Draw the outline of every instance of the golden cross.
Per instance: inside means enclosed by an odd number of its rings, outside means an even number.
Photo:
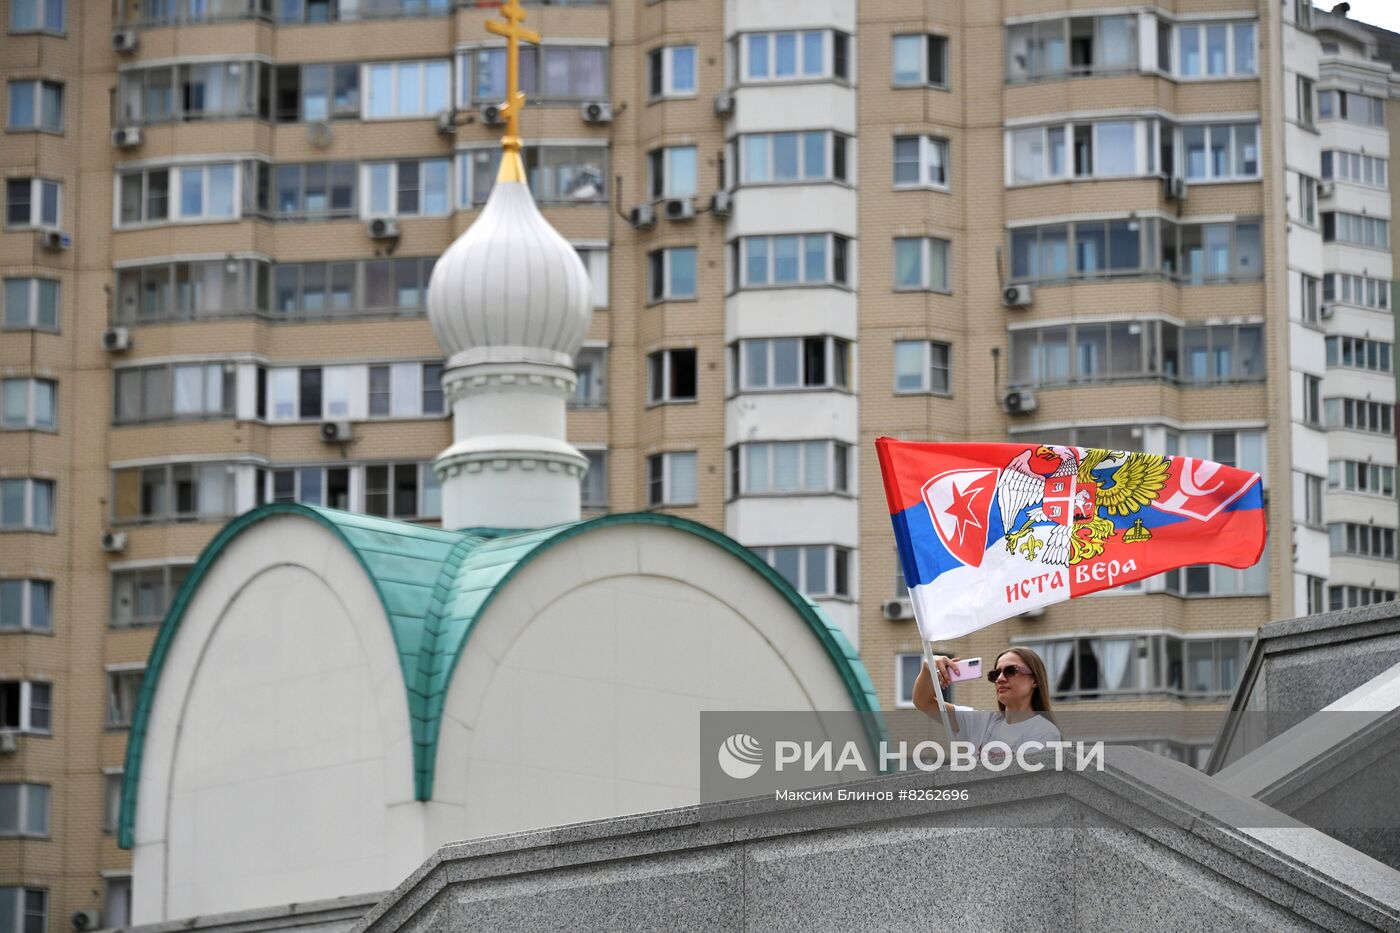
[[[538,32],[524,28],[519,25],[527,17],[518,0],[511,0],[501,8],[501,15],[509,22],[486,21],[487,31],[506,38],[506,65],[507,97],[501,109],[507,123],[502,142],[503,152],[497,181],[525,181],[524,169],[520,158],[519,113],[526,101],[526,96],[519,88],[519,40],[539,45],[540,39]]]

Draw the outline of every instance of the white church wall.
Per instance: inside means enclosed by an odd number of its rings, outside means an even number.
[[[271,518],[244,532],[224,550],[204,578],[167,656],[149,723],[139,789],[133,874],[136,923],[389,888],[423,858],[422,806],[413,801],[412,755],[405,693],[393,637],[374,587],[352,554],[331,532],[303,518]]]
[[[464,806],[457,839],[698,802],[698,714],[707,709],[850,709],[851,700],[838,671],[807,624],[767,581],[732,555],[688,533],[668,528],[629,525],[602,529],[553,547],[521,569],[476,623],[447,693],[435,775],[435,800]]]

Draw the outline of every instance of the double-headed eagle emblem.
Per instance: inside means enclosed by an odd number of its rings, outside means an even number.
[[[1018,455],[1002,472],[996,490],[1008,552],[1052,564],[1073,565],[1102,554],[1107,540],[1120,532],[1112,517],[1126,518],[1154,501],[1169,479],[1169,459],[1159,455],[1055,446],[1041,446]],[[1138,519],[1122,538],[1127,543],[1147,540],[1151,535]]]

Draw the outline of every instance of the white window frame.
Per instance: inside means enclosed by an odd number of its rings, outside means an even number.
[[[1386,313],[1390,313],[1391,281],[1340,272],[1326,272],[1323,277],[1323,300],[1328,303],[1339,303]],[[1330,286],[1331,298],[1327,297]]]
[[[126,729],[132,725],[139,701],[141,683],[145,675],[146,668],[145,663],[108,665],[105,669],[107,688],[107,710],[104,722],[105,729]],[[129,699],[130,709],[122,708]],[[131,690],[130,683],[135,680],[135,689]]]
[[[1156,154],[1150,144],[1152,121],[1133,117],[1123,117],[1015,127],[1005,130],[1005,186],[1017,187],[1078,179],[1111,179],[1140,177],[1153,174],[1156,170]],[[1106,148],[1100,141],[1100,129],[1107,124],[1130,124],[1133,130],[1134,150],[1134,166],[1132,172],[1122,173],[1101,171],[1099,153]],[[1023,179],[1018,176],[1016,138],[1026,133],[1039,133],[1040,166],[1037,175]],[[1075,130],[1083,126],[1091,127],[1093,151],[1091,155],[1092,169],[1088,174],[1079,174],[1075,168]],[[1060,174],[1054,174],[1049,137],[1052,131],[1059,131],[1063,141],[1063,165]]]
[[[26,476],[0,477],[0,483],[21,482],[25,484],[25,512],[24,519],[19,525],[0,526],[0,531],[37,532],[54,532],[57,526],[56,515],[58,508],[56,480]],[[35,520],[35,491],[39,484],[46,484],[49,489],[50,515],[50,524],[46,526],[36,525]]]
[[[1327,488],[1331,491],[1343,492],[1390,500],[1395,500],[1397,470],[1396,465],[1341,459],[1329,461]],[[1364,489],[1357,479],[1363,471],[1367,474],[1367,484]]]
[[[651,50],[648,56],[648,100],[695,98],[698,93],[699,76],[698,71],[699,62],[698,48],[694,43],[671,46],[664,46]],[[688,51],[692,59],[691,72],[695,84],[687,89],[677,88],[675,84],[675,58],[678,52],[683,50]],[[654,94],[651,85],[651,70],[658,59],[661,70],[661,91]]]
[[[855,549],[836,544],[786,544],[769,546],[751,547],[753,551],[781,576],[774,562],[776,550],[780,548],[796,548],[800,551],[799,564],[799,575],[800,585],[794,585],[794,589],[803,595],[813,599],[829,599],[852,601],[857,597],[851,591],[856,579],[856,570],[854,563]],[[815,593],[809,591],[807,576],[809,549],[818,548],[825,550],[825,573],[828,586],[823,592]],[[837,551],[845,552],[847,593],[838,592],[836,585]]]
[[[647,501],[649,508],[661,508],[683,506],[693,506],[698,504],[698,488],[700,480],[698,454],[695,450],[662,451],[647,457],[646,481],[648,486]],[[694,465],[692,473],[695,478],[695,497],[688,501],[676,500],[672,475],[674,462],[676,457],[690,457]],[[661,497],[658,501],[652,498],[651,482],[651,471],[654,458],[658,458],[662,468],[662,486]]]
[[[52,797],[52,789],[50,785],[34,782],[4,781],[0,785],[17,788],[16,825],[14,829],[0,828],[0,838],[29,838],[46,839],[52,837],[52,821],[51,817]],[[31,821],[31,810],[36,807],[41,808],[42,829],[37,831],[28,828]]]
[[[576,408],[598,409],[607,407],[608,398],[607,391],[608,345],[583,345],[575,358],[575,368],[581,377],[577,381],[575,395],[569,400],[569,406]],[[584,393],[585,381],[581,376],[586,368],[590,374],[589,385],[592,391]]]
[[[761,338],[743,338],[735,344],[732,358],[734,369],[733,390],[739,393],[750,393],[848,390],[853,381],[852,370],[853,362],[851,341],[831,335],[801,336]],[[791,341],[796,344],[796,363],[797,381],[791,385],[777,385],[773,375],[777,368],[777,351],[779,343]],[[805,342],[822,339],[824,347],[824,380],[820,383],[807,382]],[[765,371],[770,376],[766,384],[755,384],[748,381],[748,361],[753,354],[761,351],[765,358]],[[845,360],[845,379],[836,379],[837,344],[844,346]]]
[[[136,565],[128,564],[115,565],[110,568],[108,586],[109,597],[108,628],[116,630],[147,627],[160,624],[174,602],[180,588],[194,567],[193,561],[178,560]],[[128,619],[119,618],[118,585],[125,577],[141,574],[150,575],[160,573],[162,597],[158,614],[145,616],[138,613],[140,584],[136,580],[131,583],[133,603]],[[174,576],[178,570],[184,572],[177,583]]]
[[[47,579],[28,577],[0,577],[0,586],[17,583],[20,587],[19,619],[15,620],[16,624],[8,624],[8,620],[0,620],[0,632],[31,632],[52,633],[54,612],[53,599],[53,581]],[[46,599],[47,615],[43,625],[36,625],[34,608],[35,604],[34,593],[36,586],[46,588],[48,594]]]
[[[448,216],[453,212],[455,203],[453,159],[449,157],[427,157],[429,158],[376,160],[361,163],[360,185],[363,195],[360,199],[361,218],[366,220],[380,217],[393,218],[438,217]],[[401,162],[417,162],[419,167],[419,211],[400,213],[398,206],[398,169]],[[424,209],[426,202],[426,165],[437,162],[445,163],[447,170],[447,188],[442,212],[428,212]],[[374,209],[373,174],[376,166],[388,166],[388,208],[381,212]]]
[[[34,176],[27,179],[30,183],[30,217],[27,223],[10,224],[9,219],[9,208],[8,199],[5,208],[5,229],[15,230],[30,229],[56,229],[61,225],[64,214],[63,207],[63,185],[61,181],[53,179]],[[45,222],[43,215],[43,193],[47,185],[55,191],[55,214],[52,222]],[[22,177],[5,180],[7,195],[9,182],[26,180]]]
[[[937,33],[920,32],[912,33],[892,33],[890,42],[891,84],[893,88],[906,88],[925,87],[947,90],[950,86],[950,61],[953,44],[948,36]],[[915,81],[900,81],[894,71],[895,55],[894,48],[899,39],[916,38],[920,40],[920,78]],[[944,47],[942,59],[944,73],[939,81],[929,74],[929,42],[934,39],[942,40]]]
[[[646,375],[647,383],[647,405],[653,405],[688,403],[696,403],[699,398],[699,358],[698,349],[690,347],[677,347],[658,350],[648,354]],[[692,353],[696,360],[695,370],[696,378],[695,395],[691,397],[671,396],[672,370],[673,356],[678,353]],[[653,392],[655,381],[655,369],[659,362],[661,367],[662,393],[658,398]]]
[[[3,397],[8,396],[10,385],[20,383],[25,385],[27,400],[25,417],[20,423],[11,423],[3,420],[5,414],[0,410],[0,431],[38,431],[53,432],[58,430],[58,384],[57,380],[32,377],[17,377],[0,380],[0,406],[3,406]],[[47,387],[48,394],[48,409],[51,414],[51,420],[46,423],[41,423],[38,417],[40,392]]]
[[[1257,78],[1259,70],[1258,20],[1219,21],[1209,20],[1176,22],[1171,26],[1171,75],[1176,81],[1187,82],[1233,80]],[[1224,72],[1219,74],[1209,74],[1207,38],[1206,28],[1223,25],[1226,29],[1226,67]],[[1201,67],[1201,72],[1188,75],[1182,66],[1184,59],[1182,32],[1184,28],[1198,28],[1197,50]],[[1237,60],[1235,30],[1245,26],[1252,30],[1252,59],[1254,67],[1252,71],[1240,71]]]
[[[741,290],[785,288],[818,287],[826,286],[848,288],[852,262],[851,239],[840,235],[828,233],[796,233],[742,237],[738,241],[737,288]],[[776,258],[774,246],[776,241],[790,238],[798,241],[797,261],[798,267],[796,281],[775,282]],[[765,241],[766,257],[765,262],[766,272],[764,281],[754,282],[749,280],[749,255],[752,244],[757,240]],[[809,276],[807,242],[808,238],[825,238],[823,274],[814,278]],[[846,251],[846,280],[838,281],[835,275],[837,240],[842,242]]]
[[[451,109],[454,93],[453,67],[451,59],[421,59],[417,60],[368,62],[362,65],[360,76],[361,120],[368,122],[426,118]],[[373,114],[371,102],[373,87],[370,76],[373,70],[385,67],[391,68],[390,95],[392,107],[390,113]],[[411,67],[418,71],[419,101],[417,109],[405,112],[399,112],[399,86],[403,72]],[[429,110],[429,74],[431,65],[444,65],[446,70],[446,84],[441,99],[442,107]]]
[[[575,249],[588,272],[592,290],[593,309],[607,309],[610,304],[610,288],[609,275],[610,249],[607,244],[587,243],[575,243]]]
[[[892,186],[898,190],[925,188],[941,191],[949,191],[951,185],[950,144],[948,139],[924,134],[914,136],[901,135],[893,137],[892,148]],[[900,182],[894,169],[899,164],[895,156],[899,142],[912,140],[918,142],[918,180],[911,182]],[[938,157],[941,163],[945,180],[941,182],[931,179],[929,170],[935,153],[941,153]]]
[[[699,172],[698,147],[691,145],[663,147],[651,150],[646,161],[647,165],[647,190],[649,199],[654,202],[667,199],[695,197],[699,186]],[[673,162],[677,152],[691,152],[691,159],[694,166],[694,175],[688,188],[677,185],[677,171],[674,166]],[[660,164],[660,185],[657,184],[657,168]]]
[[[892,366],[894,381],[893,391],[897,395],[914,395],[925,394],[949,397],[953,396],[952,375],[952,342],[935,340],[923,340],[907,341],[899,340],[894,343],[894,357],[897,361],[900,345],[913,345],[922,348],[921,385],[916,388],[899,388],[899,373],[897,365]],[[947,389],[936,389],[933,384],[933,348],[936,345],[943,348],[946,361],[945,370],[947,382]]]
[[[25,734],[52,735],[52,724],[54,711],[52,682],[21,680],[9,683],[18,683],[20,699],[20,711],[18,732]],[[39,728],[34,725],[34,689],[37,685],[48,689],[48,705],[47,710],[50,724],[48,728]]]
[[[908,658],[916,658],[920,663],[915,666],[920,668],[924,657],[922,653],[900,652],[895,654],[895,707],[902,709],[911,709],[915,708],[912,698],[914,681],[906,682],[904,674],[904,661]],[[949,702],[949,695],[950,687],[944,687],[944,700]],[[906,695],[910,698],[905,700]],[[916,672],[915,681],[918,676]]]
[[[218,160],[206,163],[151,166],[130,172],[118,172],[113,194],[114,198],[113,226],[117,229],[131,229],[181,223],[219,223],[234,222],[242,219],[244,206],[243,191],[247,162],[238,160]],[[213,169],[227,167],[232,173],[231,214],[213,214],[210,210],[211,173]],[[151,171],[164,171],[168,172],[167,191],[167,217],[158,219],[146,217],[148,180]],[[123,223],[121,215],[121,195],[124,180],[133,175],[141,175],[141,219]],[[196,214],[184,214],[182,192],[185,174],[198,171],[201,175],[201,211]]]
[[[906,292],[929,291],[951,295],[953,274],[952,265],[952,241],[941,237],[920,236],[922,237],[894,237],[895,244],[902,240],[915,240],[920,242],[920,285],[902,285],[897,281],[898,269],[895,263],[892,271],[896,277],[893,287],[894,292]],[[930,282],[931,264],[931,256],[934,243],[941,243],[944,256],[943,268],[947,281],[943,284],[935,284]]]
[[[605,511],[609,506],[609,488],[608,467],[609,453],[606,447],[580,445],[578,449],[584,454],[589,463],[588,470],[580,482],[580,504],[582,509]],[[591,477],[597,476],[601,472],[602,501],[589,500],[585,493],[589,486]]]
[[[63,134],[66,114],[65,86],[63,82],[40,78],[25,78],[23,79],[11,79],[7,84],[7,117],[6,130],[19,132],[32,131]],[[14,124],[14,113],[10,105],[14,100],[15,85],[31,84],[30,92],[34,118],[33,124]],[[58,101],[58,123],[54,125],[44,123],[44,104],[43,95],[45,88],[56,89]]]
[[[693,300],[698,298],[700,271],[699,266],[698,247],[692,246],[665,247],[648,255],[648,279],[647,300],[649,305],[670,301]],[[673,289],[673,271],[672,267],[674,255],[681,250],[689,250],[695,257],[695,280],[696,291],[692,294],[677,294]],[[662,260],[662,280],[659,287],[654,280],[651,257],[660,252]]]
[[[789,29],[741,33],[738,37],[739,84],[775,83],[832,80],[834,76],[833,48],[834,44],[833,29]],[[777,75],[776,51],[777,39],[779,35],[793,35],[795,45],[795,66],[793,75]],[[821,38],[821,68],[815,72],[806,70],[804,39],[806,34],[819,34]],[[753,75],[751,67],[751,53],[752,43],[761,37],[766,42],[766,67],[764,75]]]
[[[1328,149],[1322,155],[1331,157],[1331,174],[1323,176],[1325,180],[1344,183],[1379,190],[1388,190],[1388,158],[1340,149]],[[1364,180],[1368,170],[1372,177],[1371,181]],[[1353,160],[1355,160],[1355,171],[1353,171]]]
[[[762,133],[748,133],[738,136],[731,147],[737,158],[738,169],[736,187],[825,183],[846,184],[851,173],[849,137],[831,130],[794,130]],[[777,178],[775,137],[787,135],[796,136],[797,170],[792,178]],[[823,135],[823,173],[812,173],[807,165],[806,136]],[[750,146],[752,140],[763,139],[763,165],[760,173],[754,174],[753,167],[756,160],[751,158]],[[838,136],[844,151],[845,171],[839,178],[836,172],[835,159]]]
[[[5,277],[0,283],[0,300],[5,302],[3,314],[0,318],[0,329],[9,331],[34,330],[57,334],[60,330],[61,280],[32,276]],[[26,282],[25,313],[25,322],[16,324],[6,323],[11,311],[7,300],[11,291],[11,283]],[[52,325],[40,322],[41,294],[41,287],[44,283],[53,287],[54,319]]]
[[[1258,181],[1262,176],[1262,147],[1260,141],[1261,128],[1259,122],[1235,121],[1228,123],[1201,122],[1181,124],[1176,127],[1174,146],[1178,163],[1175,174],[1188,180],[1190,184],[1209,184],[1213,183]],[[1240,127],[1251,127],[1254,131],[1254,157],[1255,171],[1251,173],[1237,173],[1237,137],[1236,130]],[[1203,175],[1190,175],[1188,153],[1186,147],[1186,134],[1189,129],[1201,129],[1203,133]],[[1214,174],[1211,156],[1212,142],[1217,132],[1227,132],[1228,140],[1226,144],[1227,168],[1225,174]]]
[[[270,465],[263,470],[263,476],[265,483],[264,494],[266,502],[289,501],[276,499],[276,475],[280,473],[291,473],[293,482],[291,502],[326,507],[326,493],[328,489],[328,471],[342,469],[346,470],[347,509],[351,511],[362,511],[356,508],[356,496],[359,486],[358,466],[350,463],[335,463],[333,464],[287,465]],[[308,471],[316,471],[319,475],[319,487],[321,491],[321,501],[312,503],[304,503],[302,483],[303,475]]]
[[[35,24],[31,26],[25,25],[16,25],[17,13],[21,9],[19,0],[11,0],[10,9],[9,30],[10,34],[29,34],[38,33],[61,36],[66,34],[66,0],[33,0],[33,7],[35,15]],[[59,23],[57,28],[47,24],[51,13],[56,7]],[[23,930],[23,925],[15,926],[15,930]]]
[[[50,906],[49,892],[47,888],[21,884],[19,885],[2,885],[0,889],[15,891],[15,915],[2,921],[13,922],[14,926],[6,928],[19,933],[24,933],[28,927],[27,921],[32,915],[27,908],[27,900],[30,894],[38,894],[43,904],[42,911],[39,915],[40,921],[40,929],[47,930]]]
[[[118,831],[120,822],[122,785],[124,780],[124,767],[103,767],[103,800],[104,804],[103,833],[112,834]]]
[[[736,444],[732,449],[737,458],[738,488],[731,491],[733,498],[816,496],[852,496],[851,445],[839,440],[824,438],[813,439],[774,441],[753,441]],[[797,449],[798,471],[798,483],[796,488],[788,490],[775,489],[776,451],[777,447],[792,447]],[[821,444],[822,470],[826,480],[820,487],[809,483],[809,459],[816,444]],[[751,453],[756,448],[766,448],[764,459],[766,476],[760,486],[753,486],[755,479],[751,473]],[[844,478],[844,487],[837,481]]]

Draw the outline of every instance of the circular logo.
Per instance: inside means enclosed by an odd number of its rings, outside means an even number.
[[[733,779],[746,779],[755,774],[761,767],[763,758],[761,745],[755,738],[747,734],[739,733],[730,736],[720,747],[718,753],[718,761],[723,771]]]

